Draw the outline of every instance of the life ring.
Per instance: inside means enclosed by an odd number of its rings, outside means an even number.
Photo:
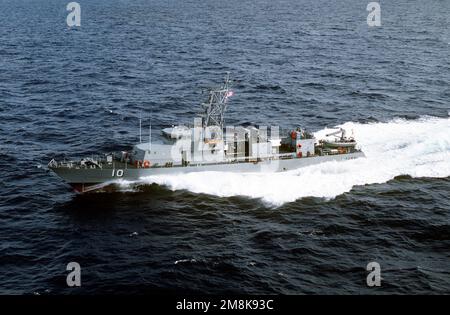
[[[148,160],[144,160],[143,165],[144,168],[149,168],[150,166],[150,162]]]
[[[291,137],[294,141],[297,137],[297,133],[294,131],[292,131],[291,133]]]
[[[300,148],[303,146],[299,143],[298,145],[297,143],[297,147]]]

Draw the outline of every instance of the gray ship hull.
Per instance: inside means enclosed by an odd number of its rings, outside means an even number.
[[[60,168],[62,167],[53,168],[49,167],[59,176],[72,186],[77,192],[85,192],[100,189],[113,183],[118,180],[137,181],[145,177],[154,175],[175,174],[181,174],[193,172],[206,172],[210,171],[223,172],[236,172],[243,173],[266,172],[283,172],[330,161],[342,161],[365,157],[364,153],[359,151],[353,153],[332,155],[316,156],[300,158],[286,159],[276,159],[257,162],[242,162],[224,163],[166,167],[136,168],[129,168],[123,164],[116,164],[110,168]]]

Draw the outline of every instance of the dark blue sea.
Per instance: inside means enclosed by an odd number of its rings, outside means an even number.
[[[381,27],[368,27],[366,7],[370,0],[252,0],[134,0],[81,0],[81,26],[69,28],[66,22],[68,1],[0,0],[0,294],[204,293],[295,294],[450,294],[450,0],[381,1]],[[321,135],[337,125],[351,129],[367,158],[348,162],[328,163],[281,174],[230,174],[224,173],[150,177],[138,182],[119,183],[115,192],[78,195],[45,166],[53,158],[60,160],[128,149],[139,140],[139,116],[143,119],[144,136],[151,121],[154,141],[159,141],[159,129],[176,124],[191,124],[205,98],[204,89],[219,84],[228,70],[234,82],[234,96],[230,99],[226,121],[228,125],[254,124],[289,128],[300,126]],[[66,285],[67,263],[74,261],[80,263],[82,287],[71,288]],[[366,285],[367,263],[378,262],[381,268],[381,287],[370,287]]]

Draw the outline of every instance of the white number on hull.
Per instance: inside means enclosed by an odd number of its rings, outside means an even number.
[[[112,177],[116,176],[118,177],[122,177],[123,175],[123,171],[122,169],[118,169],[117,172],[114,168],[112,171]]]

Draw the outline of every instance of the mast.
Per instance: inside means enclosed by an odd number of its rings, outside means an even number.
[[[208,100],[202,104],[204,111],[202,115],[202,123],[204,128],[210,126],[219,126],[223,131],[224,121],[224,114],[226,110],[228,98],[234,94],[230,89],[230,83],[229,72],[227,72],[224,83],[218,88],[209,90]]]
[[[151,125],[151,121],[150,119],[149,132],[149,153],[151,152],[151,129],[152,131]]]
[[[141,114],[140,112],[139,121],[139,143],[142,143],[142,121]]]

